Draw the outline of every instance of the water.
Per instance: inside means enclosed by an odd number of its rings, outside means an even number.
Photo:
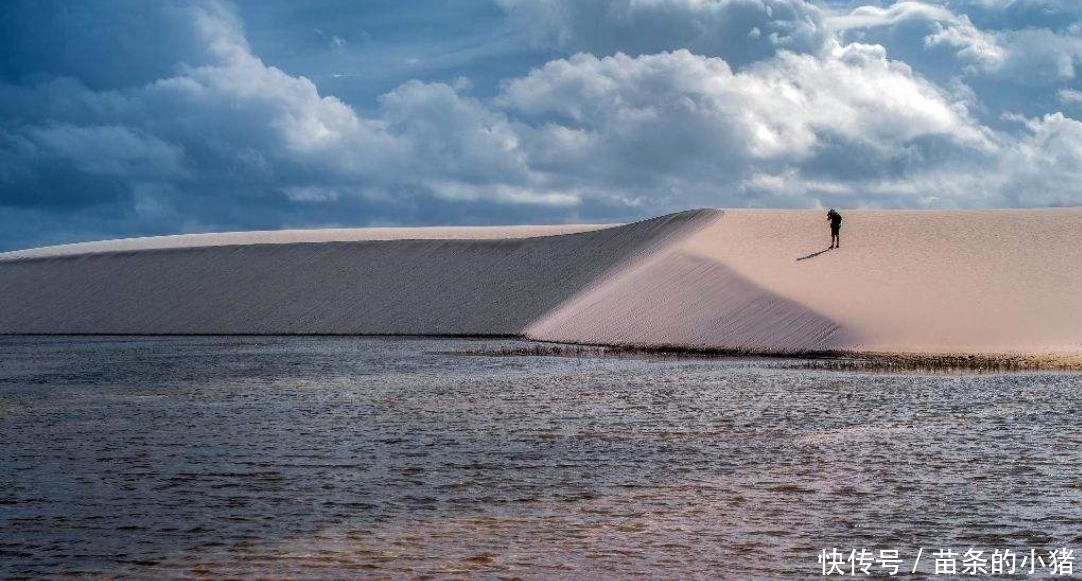
[[[915,578],[945,578],[931,575],[934,549],[1082,550],[1082,429],[1082,374],[1043,374],[930,377],[780,369],[778,362],[460,356],[448,351],[507,347],[496,341],[327,338],[3,338],[0,346],[0,578],[544,579],[807,579],[821,576],[820,550],[898,549],[907,573],[919,548],[925,550]]]

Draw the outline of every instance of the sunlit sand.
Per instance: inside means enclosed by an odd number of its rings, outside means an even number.
[[[0,254],[0,333],[507,335],[557,342],[713,349],[780,354],[821,352],[1079,354],[1082,348],[1082,209],[952,211],[846,211],[839,249],[830,250],[825,211],[696,210],[625,225],[578,225],[545,227],[393,228],[212,234],[108,241]]]

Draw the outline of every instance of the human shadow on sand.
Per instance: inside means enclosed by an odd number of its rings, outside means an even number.
[[[833,248],[828,248],[796,259],[796,261],[802,261],[814,258],[828,252]]]

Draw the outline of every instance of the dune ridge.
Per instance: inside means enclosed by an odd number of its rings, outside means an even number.
[[[185,234],[117,239],[59,245],[0,253],[0,261],[30,258],[38,258],[132,251],[159,250],[204,247],[363,241],[382,240],[479,239],[527,238],[577,233],[608,228],[619,224],[573,224],[567,225],[504,226],[498,227],[394,227],[342,228]]]
[[[224,244],[161,248],[156,246],[76,253],[23,254],[0,260],[0,332],[27,334],[378,334],[401,335],[517,335],[535,319],[609,271],[645,255],[709,218],[709,214],[686,212],[621,226],[534,237],[511,237],[490,232],[468,237],[445,238],[419,228],[398,239],[362,239],[346,241],[231,244],[232,238],[223,236]]]
[[[824,212],[788,210],[693,210],[625,225],[263,232],[127,240],[30,250],[0,255],[0,334],[345,334],[521,336],[545,341],[784,354],[837,352],[1082,354],[1082,208],[1032,210],[930,211],[843,211],[842,249],[830,250]]]

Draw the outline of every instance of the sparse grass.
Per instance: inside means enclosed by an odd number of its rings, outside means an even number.
[[[1082,355],[1033,355],[1009,353],[985,354],[893,353],[848,351],[823,351],[792,353],[679,346],[647,346],[631,344],[601,345],[575,344],[531,344],[521,346],[487,349],[454,351],[455,355],[494,356],[499,357],[530,356],[585,358],[708,359],[775,359],[778,367],[795,369],[892,373],[967,374],[1051,371],[1082,371]]]
[[[1005,353],[1001,354],[956,354],[855,352],[832,356],[803,359],[796,367],[802,369],[911,373],[954,374],[1006,373],[1048,371],[1082,371],[1082,357],[1073,355],[1030,355]]]
[[[646,358],[722,358],[753,357],[759,354],[748,351],[667,346],[658,347],[633,345],[551,344],[532,344],[516,347],[505,347],[493,349],[459,350],[451,353],[459,355],[494,356],[533,356],[585,358],[609,357]]]

